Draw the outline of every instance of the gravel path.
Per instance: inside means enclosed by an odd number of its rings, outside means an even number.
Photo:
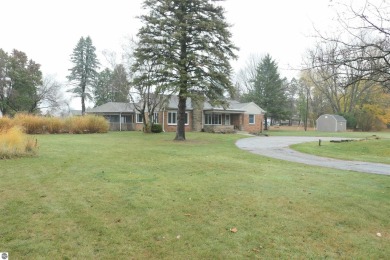
[[[349,161],[327,158],[301,153],[293,150],[289,148],[290,145],[298,143],[318,141],[320,139],[323,141],[338,140],[343,138],[317,137],[251,137],[238,140],[236,144],[239,148],[257,154],[278,159],[295,162],[311,165],[359,172],[375,174],[390,175],[390,165],[386,164],[364,162],[358,161]]]

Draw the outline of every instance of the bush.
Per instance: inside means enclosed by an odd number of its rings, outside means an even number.
[[[350,129],[355,129],[357,125],[357,120],[354,114],[350,113],[340,113],[339,115],[344,117],[347,121],[347,128]]]
[[[37,150],[37,141],[31,138],[27,137],[20,127],[15,126],[6,130],[0,131],[0,159],[9,159],[9,158],[25,156],[30,155],[34,155]]]
[[[162,125],[160,124],[153,124],[151,130],[153,133],[161,133],[162,131]]]

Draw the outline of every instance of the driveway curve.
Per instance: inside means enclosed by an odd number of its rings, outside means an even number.
[[[240,139],[236,142],[236,146],[246,151],[268,157],[311,165],[359,172],[386,175],[390,175],[390,165],[386,164],[357,161],[350,161],[328,158],[302,153],[296,151],[289,148],[290,145],[300,143],[317,141],[321,140],[322,141],[339,140],[343,138],[319,137],[281,137],[278,136],[274,137],[252,137]]]

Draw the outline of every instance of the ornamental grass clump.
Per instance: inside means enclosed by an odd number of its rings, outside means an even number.
[[[87,127],[86,120],[83,119],[85,118],[78,116],[75,116],[67,118],[66,117],[65,122],[66,132],[73,134],[82,134],[87,132]]]
[[[88,115],[84,117],[87,122],[87,126],[89,133],[107,133],[109,129],[109,124],[105,118],[100,116]]]
[[[6,117],[0,117],[0,132],[5,131],[13,127],[14,126],[14,122],[11,118],[4,116]]]
[[[46,131],[50,134],[56,134],[61,133],[65,131],[65,122],[63,119],[55,117],[46,117],[45,120]]]
[[[19,126],[13,126],[13,127],[0,131],[0,159],[7,159],[17,157],[28,156],[36,154],[37,148],[37,141],[32,138],[27,136],[22,130]]]
[[[23,127],[24,132],[28,134],[40,134],[45,133],[46,124],[45,119],[45,118],[40,116],[28,114],[17,114],[14,119],[16,125]]]
[[[65,123],[67,132],[74,134],[93,133],[107,133],[109,129],[109,125],[106,119],[103,117],[91,115],[87,115],[85,116],[78,116],[67,118]]]

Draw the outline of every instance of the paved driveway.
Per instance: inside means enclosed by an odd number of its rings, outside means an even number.
[[[236,142],[236,146],[244,150],[257,154],[278,159],[295,162],[311,165],[360,172],[386,175],[390,175],[390,165],[386,164],[362,162],[360,161],[347,161],[322,157],[301,153],[293,150],[289,148],[290,145],[298,143],[318,141],[320,139],[323,141],[336,140],[342,138],[318,137],[252,137],[240,139]]]

